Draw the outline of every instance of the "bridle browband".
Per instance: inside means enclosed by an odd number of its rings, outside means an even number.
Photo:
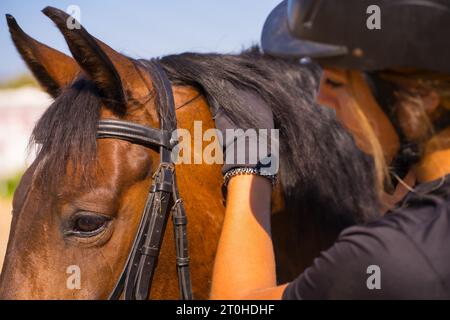
[[[153,128],[126,121],[109,119],[99,121],[97,135],[98,139],[110,138],[123,140],[149,148],[159,147],[160,161],[158,168],[153,175],[153,182],[147,198],[142,216],[129,254],[122,272],[109,297],[110,300],[117,300],[124,292],[124,300],[146,300],[149,296],[152,282],[169,215],[172,214],[175,237],[176,251],[176,261],[180,294],[180,299],[193,300],[192,286],[190,276],[188,246],[186,227],[186,213],[176,184],[175,167],[171,157],[171,150],[177,143],[176,139],[171,138],[176,126],[174,99],[171,84],[166,74],[159,63],[155,60],[142,62],[148,69],[155,88],[162,88],[156,90],[158,101],[160,129]],[[162,116],[164,110],[169,118]]]

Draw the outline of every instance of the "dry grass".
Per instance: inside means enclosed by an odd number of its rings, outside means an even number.
[[[11,220],[11,200],[7,199],[0,199],[0,272],[2,267],[8,239]]]
[[[0,89],[14,89],[28,86],[35,87],[39,87],[38,83],[37,82],[33,76],[29,74],[24,74],[16,77],[7,81],[1,82],[0,85]]]

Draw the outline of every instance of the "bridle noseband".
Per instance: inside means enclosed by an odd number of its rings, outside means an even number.
[[[153,175],[153,181],[130,253],[127,258],[124,268],[109,297],[110,300],[119,299],[123,292],[125,300],[145,300],[149,296],[152,282],[169,215],[172,213],[176,247],[176,261],[180,294],[180,298],[189,300],[193,298],[189,266],[188,242],[186,228],[186,213],[176,184],[175,167],[171,157],[171,150],[177,142],[171,139],[172,133],[176,128],[175,108],[171,84],[165,72],[156,60],[144,62],[150,73],[155,87],[164,89],[157,91],[158,105],[159,111],[165,110],[167,115],[174,118],[169,121],[160,115],[160,129],[153,128],[126,121],[109,119],[99,121],[97,135],[97,139],[112,138],[119,139],[150,148],[159,147],[160,161],[158,168]]]

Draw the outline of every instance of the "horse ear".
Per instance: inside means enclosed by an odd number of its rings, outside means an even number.
[[[127,88],[129,92],[133,87],[126,87],[137,72],[137,68],[132,60],[122,55],[91,35],[80,25],[79,28],[69,29],[67,26],[67,21],[73,18],[63,11],[52,7],[46,7],[42,12],[54,22],[63,35],[74,58],[90,78],[94,81],[102,96],[108,99],[108,106],[124,114],[127,100]]]
[[[62,53],[39,42],[26,34],[17,23],[14,17],[10,15],[6,15],[8,26],[13,42],[21,56],[40,84],[48,93],[54,97],[58,96],[62,88],[70,84],[76,77],[80,70],[79,66],[74,59]]]

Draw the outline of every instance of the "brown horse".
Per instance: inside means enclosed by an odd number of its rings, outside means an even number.
[[[7,18],[13,41],[22,57],[42,86],[55,100],[34,129],[33,138],[40,148],[37,158],[24,175],[13,199],[13,221],[0,283],[0,299],[104,299],[109,295],[122,269],[134,238],[154,172],[159,161],[157,151],[115,139],[95,140],[98,119],[109,118],[126,120],[152,127],[159,127],[151,77],[144,65],[115,51],[82,28],[71,30],[66,28],[67,14],[55,8],[45,8],[44,13],[53,20],[64,36],[73,56],[69,57],[31,38],[23,32],[12,17]],[[252,51],[235,56],[190,54],[165,57],[161,61],[172,82],[178,127],[186,129],[194,136],[194,121],[202,121],[202,131],[215,127],[210,108],[218,104],[230,109],[238,120],[245,117],[245,107],[236,105],[239,98],[233,88],[238,87],[253,91],[273,106],[275,119],[281,131],[281,184],[275,190],[273,197],[273,233],[279,281],[288,281],[301,272],[321,251],[329,246],[343,227],[368,218],[372,213],[369,209],[375,201],[371,160],[359,152],[352,141],[327,109],[313,105],[313,83],[308,81],[306,68],[294,62],[286,62]],[[208,298],[212,267],[224,211],[220,165],[182,164],[176,167],[178,186],[187,211],[192,284],[195,298]],[[151,291],[152,299],[178,299],[178,290],[173,237],[165,236]],[[73,265],[80,269],[80,288],[74,288],[67,285]],[[165,232],[169,235],[173,232],[170,224]],[[301,98],[299,85],[306,87]],[[321,139],[325,142],[320,147],[317,141]]]

